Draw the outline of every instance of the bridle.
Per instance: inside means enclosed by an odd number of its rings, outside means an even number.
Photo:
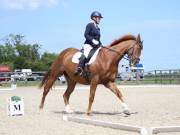
[[[134,46],[138,43],[136,42],[134,43],[133,43],[131,47],[125,52],[123,59],[129,60],[130,62],[135,61],[140,61],[140,59],[136,57],[134,57]],[[103,46],[102,47],[114,52],[120,55],[122,54],[117,51],[113,49]],[[125,55],[125,54],[129,54],[128,53],[132,48],[132,53],[130,55],[126,56]]]
[[[132,47],[127,50],[126,55],[132,48],[132,52],[128,55],[129,56],[125,59],[129,60],[130,64],[134,63],[132,62],[134,61],[139,62],[140,60],[140,58],[134,56],[134,49],[135,51],[134,46],[138,43],[134,43],[136,44],[132,45]]]

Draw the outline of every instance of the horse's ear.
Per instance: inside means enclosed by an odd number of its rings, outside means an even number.
[[[137,37],[137,42],[140,43],[141,42],[141,38],[139,33]]]

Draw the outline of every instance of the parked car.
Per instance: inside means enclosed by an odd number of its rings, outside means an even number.
[[[32,73],[32,70],[30,69],[15,69],[14,72],[14,77],[16,80],[23,81],[27,81],[30,75],[31,77]]]
[[[57,79],[61,81],[59,82],[63,82],[61,83],[64,84],[66,83],[66,80],[64,76],[61,76]]]
[[[40,81],[42,78],[43,77],[37,74],[32,73],[30,76],[28,76],[27,80],[30,81]]]
[[[15,72],[13,75],[14,78],[19,81],[25,81],[27,78],[27,74],[20,72]]]
[[[5,73],[1,72],[0,75],[0,81],[9,81],[10,79],[10,73]]]
[[[0,65],[0,81],[9,81],[10,79],[10,74],[11,70],[10,66],[2,65]]]

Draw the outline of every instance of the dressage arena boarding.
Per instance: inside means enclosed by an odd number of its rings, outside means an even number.
[[[157,134],[160,135],[180,135],[180,85],[148,85],[118,86],[122,91],[131,110],[132,114],[128,117],[122,113],[121,105],[115,95],[103,86],[99,85],[97,89],[95,99],[92,110],[93,110],[92,116],[85,115],[87,107],[89,94],[89,86],[80,85],[75,88],[70,100],[70,104],[75,113],[67,115],[64,111],[64,103],[62,97],[66,86],[55,87],[49,93],[46,99],[44,109],[40,111],[39,106],[42,94],[42,90],[37,87],[21,87],[5,89],[0,88],[0,135],[41,135],[39,134],[48,135],[57,135],[61,134],[68,135],[88,135],[92,134],[97,135],[101,134],[106,135],[140,135],[138,134],[147,135]],[[7,103],[7,99],[14,95],[19,96],[24,98],[25,115],[21,116],[8,116],[6,111]]]

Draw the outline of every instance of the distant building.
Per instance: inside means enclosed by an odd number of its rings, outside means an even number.
[[[143,64],[140,63],[138,64],[135,65],[137,66],[131,67],[130,66],[131,70],[135,70],[133,69],[138,70],[144,70]]]
[[[143,79],[144,75],[144,69],[143,64],[136,64],[136,66],[131,67],[128,65],[121,65],[117,78],[121,80],[130,80],[128,81],[133,80],[138,80]]]
[[[130,68],[132,73],[134,73],[134,78],[135,76],[136,80],[139,80],[144,78],[144,68],[143,64],[139,64],[141,63],[137,64],[135,65],[137,66],[131,67]]]

